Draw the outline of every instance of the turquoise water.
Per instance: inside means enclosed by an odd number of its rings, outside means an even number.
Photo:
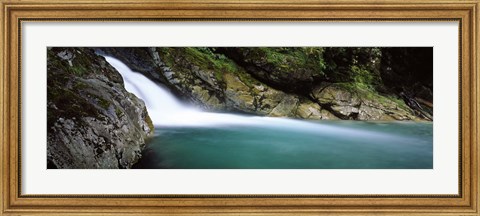
[[[143,153],[143,157],[134,168],[168,169],[433,169],[433,158],[432,123],[404,122],[327,121],[302,121],[298,120],[278,121],[272,120],[271,122],[254,125],[233,125],[223,124],[219,125],[178,127],[156,127],[155,136],[148,144]]]
[[[432,123],[396,122],[332,121],[312,121],[265,117],[247,116],[229,113],[210,113],[187,106],[180,101],[167,89],[150,80],[141,74],[133,71],[120,61],[111,57],[105,57],[108,62],[119,71],[124,79],[126,89],[144,101],[151,119],[156,128],[155,136],[147,145],[142,158],[133,168],[172,169],[433,169]]]

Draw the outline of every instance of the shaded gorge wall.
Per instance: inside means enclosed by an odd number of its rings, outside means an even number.
[[[152,47],[132,48],[121,47],[119,48],[96,48],[97,51],[117,58],[134,70],[143,74],[156,82],[164,85],[179,98],[207,111],[245,113],[264,116],[278,116],[308,119],[392,120],[404,120],[429,121],[433,120],[433,83],[433,48],[412,48],[353,48],[279,47],[271,48],[239,47]]]

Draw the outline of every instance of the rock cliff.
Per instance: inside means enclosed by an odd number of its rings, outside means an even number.
[[[168,87],[176,95],[208,111],[223,112],[237,112],[268,116],[279,116],[308,119],[394,120],[433,120],[432,91],[433,61],[433,53],[431,48],[340,48],[291,47],[261,48],[247,47],[243,48],[225,47],[154,47],[132,48],[95,48],[99,51],[119,59],[131,68]]]
[[[139,159],[147,138],[152,135],[154,129],[143,102],[134,95],[125,90],[121,75],[100,56],[96,55],[91,48],[48,48],[47,79],[48,84],[47,97],[47,124],[48,128],[47,139],[47,168],[131,168]]]

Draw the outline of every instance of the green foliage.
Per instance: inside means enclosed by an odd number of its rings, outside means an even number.
[[[247,49],[248,53],[247,60],[251,62],[264,61],[267,67],[273,67],[276,71],[284,73],[298,73],[300,68],[305,71],[310,71],[316,76],[323,76],[326,66],[323,57],[324,48],[314,47],[259,47],[257,48],[238,48],[241,49]]]
[[[198,47],[200,48],[186,48],[186,53],[189,57],[193,58],[197,58],[200,68],[214,71],[216,79],[222,81],[223,79],[223,73],[228,72],[235,72],[238,70],[238,66],[234,62],[227,58],[222,54],[218,54],[213,52],[216,48]]]
[[[380,71],[382,56],[382,49],[375,47],[251,47],[224,48],[205,47],[192,47],[188,48],[163,48],[163,56],[168,65],[174,67],[178,70],[185,70],[185,65],[196,65],[202,70],[211,70],[221,85],[224,73],[234,73],[247,85],[251,87],[260,79],[269,85],[276,84],[278,88],[284,90],[289,89],[288,83],[302,83],[306,87],[298,86],[300,94],[309,91],[308,85],[315,85],[320,82],[341,83],[347,89],[362,95],[362,97],[376,100],[393,101],[401,106],[405,106],[404,102],[385,86]],[[254,79],[250,74],[256,75]],[[257,70],[257,74],[251,72]],[[379,93],[380,88],[383,93]],[[245,70],[253,70],[248,72]]]
[[[366,88],[373,89],[374,85],[378,83],[378,77],[376,76],[371,72],[367,70],[356,65],[352,65],[354,66],[351,66],[351,72],[352,80],[356,85],[360,85]]]
[[[376,84],[380,76],[378,69],[381,57],[381,49],[373,47],[331,47],[325,48],[324,57],[327,77],[337,82],[351,82],[349,81],[360,82],[366,84]]]

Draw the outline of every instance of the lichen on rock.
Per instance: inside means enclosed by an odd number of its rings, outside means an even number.
[[[107,63],[103,57],[96,55],[90,48],[52,48],[48,50],[47,83],[47,112],[48,116],[47,123],[48,127],[47,142],[47,158],[49,168],[131,168],[139,159],[147,138],[152,135],[154,129],[143,102],[134,95],[125,90],[121,76],[116,70]]]

